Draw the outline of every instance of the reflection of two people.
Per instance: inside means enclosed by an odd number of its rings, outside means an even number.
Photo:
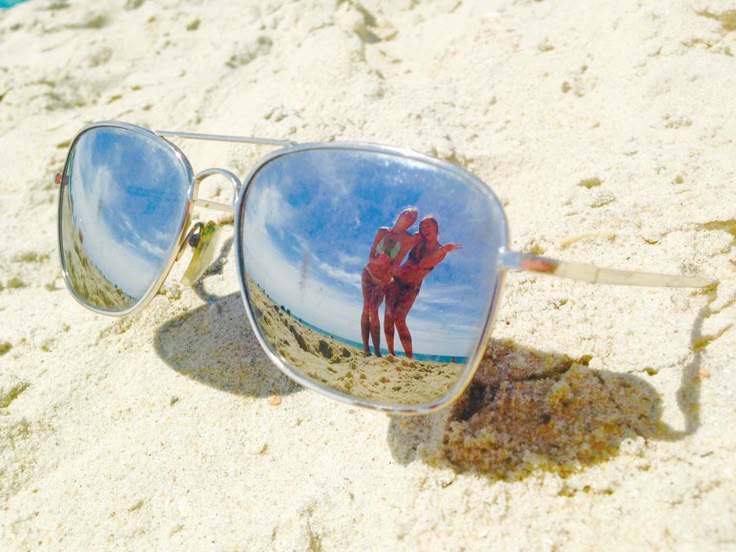
[[[419,238],[417,234],[412,234],[407,230],[415,223],[418,211],[414,208],[407,208],[400,213],[392,227],[381,227],[377,231],[370,250],[368,261],[363,270],[361,281],[363,297],[363,308],[361,318],[361,333],[364,353],[370,354],[369,335],[372,340],[376,355],[380,357],[380,324],[378,310],[385,296],[386,288],[403,259],[412,247],[418,242]]]
[[[406,323],[406,318],[420,290],[422,282],[426,275],[445,258],[446,254],[462,246],[452,243],[440,244],[438,240],[439,226],[436,219],[428,215],[420,221],[418,232],[412,234],[407,231],[417,219],[417,211],[414,207],[401,211],[392,228],[383,227],[378,230],[374,239],[367,263],[362,273],[362,286],[364,302],[361,320],[361,331],[364,353],[370,354],[369,339],[370,335],[376,356],[380,356],[380,326],[378,308],[385,297],[384,329],[389,354],[394,355],[394,332],[397,331],[406,356],[412,358],[413,352],[411,335]],[[401,264],[408,251],[407,262]]]

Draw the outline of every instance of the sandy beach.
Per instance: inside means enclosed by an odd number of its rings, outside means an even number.
[[[0,547],[4,550],[600,550],[729,550],[736,546],[736,175],[736,11],[732,2],[680,0],[664,3],[482,0],[341,2],[126,0],[90,2],[33,0],[0,11],[0,201],[4,237],[0,260]],[[525,273],[507,274],[491,343],[474,380],[457,404],[427,417],[395,417],[334,402],[291,381],[270,362],[249,325],[239,291],[231,216],[204,212],[199,221],[217,216],[224,233],[220,254],[196,286],[182,286],[183,258],[146,309],[123,319],[87,312],[65,289],[57,254],[58,173],[72,139],[83,125],[100,120],[121,120],[148,128],[265,137],[304,142],[356,140],[409,148],[465,167],[489,185],[504,204],[514,249],[603,266],[712,278],[720,283],[705,290],[599,286]],[[243,178],[268,146],[178,140],[195,171],[220,166]],[[357,393],[361,377],[348,376],[348,363],[333,362],[335,384]],[[219,202],[230,200],[228,182],[211,179],[201,191]],[[360,391],[369,394],[392,382],[396,369]],[[287,322],[273,335],[294,337],[294,359],[303,351]],[[312,351],[325,338],[299,332]],[[321,349],[342,355],[342,345],[327,343]]]

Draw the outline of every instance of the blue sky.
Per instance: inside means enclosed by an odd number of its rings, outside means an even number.
[[[360,343],[361,275],[378,227],[392,225],[398,213],[409,205],[419,210],[419,218],[410,231],[417,232],[419,219],[431,214],[439,221],[441,242],[459,242],[464,248],[451,252],[425,279],[420,293],[407,319],[416,353],[467,356],[475,342],[488,309],[498,248],[502,245],[499,233],[498,207],[488,194],[455,175],[422,162],[391,155],[376,155],[328,149],[289,154],[271,162],[258,172],[249,188],[242,228],[246,271],[277,302],[289,308],[293,314],[330,333]]]

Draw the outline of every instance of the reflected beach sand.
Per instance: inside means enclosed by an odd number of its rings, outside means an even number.
[[[248,288],[256,318],[264,337],[272,349],[287,362],[314,381],[346,395],[386,403],[396,403],[416,405],[434,401],[449,391],[458,380],[465,366],[461,363],[411,359],[404,357],[387,356],[381,357],[365,356],[360,348],[347,344],[311,328],[297,320],[269,298],[260,287],[248,278]]]

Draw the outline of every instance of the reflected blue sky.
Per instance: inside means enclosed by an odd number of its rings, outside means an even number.
[[[415,353],[464,356],[469,354],[488,311],[497,251],[500,245],[498,212],[487,195],[455,175],[427,164],[395,156],[327,149],[293,153],[270,162],[256,176],[249,189],[243,223],[243,249],[246,271],[278,303],[290,309],[293,314],[329,333],[354,341],[360,341],[360,315],[362,307],[361,276],[377,228],[392,225],[398,213],[406,206],[416,206],[420,217],[432,214],[440,224],[440,242],[462,243],[463,249],[452,252],[425,278],[421,291],[407,320],[412,333]],[[410,231],[418,231],[418,219]]]
[[[141,134],[118,128],[100,127],[85,132],[75,144],[69,175],[73,222],[82,235],[84,249],[91,261],[108,280],[136,299],[142,297],[159,274],[177,235],[184,211],[188,184],[187,171],[171,149]]]

